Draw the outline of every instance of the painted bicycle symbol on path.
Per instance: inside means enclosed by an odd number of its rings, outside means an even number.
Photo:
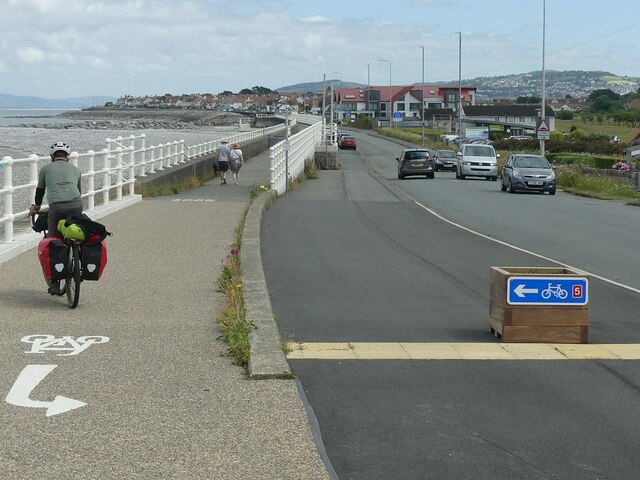
[[[37,354],[52,351],[69,352],[67,353],[58,353],[58,356],[68,356],[77,355],[85,350],[94,344],[108,343],[110,337],[100,336],[84,336],[76,338],[69,336],[56,337],[52,335],[30,335],[22,338],[21,341],[27,343],[32,343],[31,350],[24,353],[32,353]]]
[[[58,415],[86,406],[85,402],[57,394],[52,400],[40,400],[32,399],[31,395],[38,385],[59,366],[54,364],[45,365],[28,365],[21,371],[6,397],[5,401],[10,404],[19,407],[33,408],[45,410],[47,417]],[[68,356],[77,355],[89,348],[91,345],[107,343],[110,339],[105,336],[83,336],[75,338],[71,336],[56,337],[52,335],[27,335],[20,340],[31,345],[31,349],[24,354],[42,354],[48,352],[61,352],[56,356]]]

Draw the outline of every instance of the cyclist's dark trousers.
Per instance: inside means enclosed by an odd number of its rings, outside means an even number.
[[[74,201],[54,203],[49,205],[48,222],[48,236],[56,236],[62,239],[62,235],[57,228],[57,224],[60,219],[65,219],[69,214],[82,215],[82,200],[74,200]]]

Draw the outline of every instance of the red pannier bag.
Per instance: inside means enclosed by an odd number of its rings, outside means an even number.
[[[61,280],[66,277],[68,268],[68,247],[64,244],[62,240],[56,237],[45,237],[38,243],[38,256],[42,269],[44,275],[47,280]]]
[[[90,236],[88,240],[83,244],[81,253],[82,275],[83,280],[88,280],[95,281],[99,280],[107,263],[107,253],[106,244],[99,233],[96,232]]]

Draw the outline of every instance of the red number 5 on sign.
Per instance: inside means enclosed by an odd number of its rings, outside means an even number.
[[[581,285],[574,285],[572,290],[572,294],[573,298],[581,298],[583,295],[583,286]]]

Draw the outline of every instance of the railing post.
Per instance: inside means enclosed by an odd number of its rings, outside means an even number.
[[[170,151],[172,152],[171,157],[172,155],[172,162],[173,166],[178,165],[179,161],[178,154],[178,143],[179,142],[175,141],[171,144]]]
[[[155,146],[151,146],[150,148],[149,146],[150,154],[149,162],[150,168],[148,172],[152,174],[155,173]]]
[[[185,163],[188,159],[188,150],[186,153],[185,148],[185,142],[182,138],[179,142],[179,151],[180,159],[181,157],[180,163]]]
[[[129,167],[129,173],[128,177],[129,187],[129,196],[133,196],[135,188],[135,149],[133,144],[129,148],[129,160],[130,158]]]
[[[140,176],[145,178],[146,174],[146,135],[142,133],[141,138],[141,171]]]
[[[95,210],[95,152],[92,150],[88,150],[88,166],[89,170],[86,174],[88,178],[88,183],[87,210],[91,211]]]
[[[163,156],[164,148],[162,143],[155,147],[158,154],[155,159],[159,162],[159,165],[158,170],[160,171],[164,170],[164,158]]]
[[[75,152],[71,152],[69,156],[69,163],[70,163],[75,166],[78,167],[78,159],[79,155],[78,153],[74,151]]]
[[[13,242],[13,178],[12,174],[13,162],[13,157],[7,156],[2,159],[5,165],[4,172],[4,183],[3,188],[5,191],[5,197],[4,201],[5,205],[5,215],[9,218],[5,225],[5,242]]]
[[[172,167],[172,163],[171,146],[171,142],[167,142],[164,147],[165,151],[165,156],[167,163],[167,168],[168,168]]]
[[[103,199],[103,205],[109,205],[110,201],[110,160],[111,154],[109,149],[105,148],[102,152],[103,156],[103,183],[102,187],[103,191],[102,193]],[[106,143],[110,146],[109,142]]]
[[[31,160],[30,165],[30,183],[32,187],[30,191],[31,195],[31,198],[34,198],[39,178],[38,163],[38,155],[32,154],[27,157]]]
[[[116,200],[118,201],[122,200],[122,181],[123,177],[122,172],[123,168],[122,161],[122,148],[118,147],[116,150]]]

